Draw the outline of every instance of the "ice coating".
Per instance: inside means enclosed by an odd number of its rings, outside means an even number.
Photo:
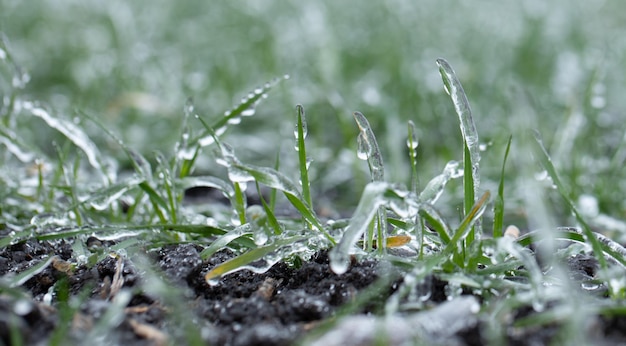
[[[463,138],[469,151],[471,161],[475,196],[477,196],[480,182],[479,172],[480,150],[480,143],[469,103],[463,88],[454,71],[447,61],[443,59],[437,59],[437,64],[444,83],[445,90],[450,96],[453,102],[457,114],[460,120],[460,126]]]
[[[438,199],[441,195],[443,191],[446,184],[452,179],[460,177],[463,175],[463,171],[459,169],[459,161],[449,161],[446,165],[442,173],[431,180],[429,182],[421,193],[419,197],[420,201],[426,203],[434,204]]]
[[[90,164],[98,171],[103,171],[98,158],[100,154],[96,146],[89,138],[86,133],[72,122],[52,116],[49,112],[42,108],[37,106],[30,102],[23,102],[24,109],[29,110],[31,114],[43,120],[51,127],[59,131],[69,139],[84,152],[87,157]]]
[[[308,132],[308,127],[307,125],[305,112],[303,106],[299,105],[296,106],[298,115],[297,120],[297,122],[301,122],[302,130],[302,135],[303,139],[306,139]],[[296,148],[298,148],[299,132],[298,128],[298,124],[296,123],[294,130],[294,136],[296,140]]]
[[[368,121],[363,114],[357,111],[353,114],[360,131],[358,139],[359,143],[359,149],[358,154],[359,158],[367,158],[370,168],[372,176],[372,181],[384,181],[384,166],[382,157],[376,139]]]
[[[410,136],[407,139],[407,146],[411,152],[413,157],[416,157],[417,151],[416,153],[416,148],[417,150],[419,144],[415,127],[415,124],[410,119],[408,122]]]
[[[344,274],[348,269],[350,252],[357,241],[364,233],[379,207],[383,206],[386,202],[384,198],[384,194],[390,187],[388,183],[382,182],[373,182],[367,185],[360,201],[341,240],[337,246],[331,250],[329,254],[331,270],[337,274]]]

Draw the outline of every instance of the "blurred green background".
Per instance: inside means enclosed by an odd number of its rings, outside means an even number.
[[[293,139],[296,103],[307,110],[309,154],[314,161],[312,183],[319,197],[353,205],[368,178],[366,165],[354,156],[357,129],[350,113],[359,109],[371,122],[386,160],[388,181],[408,183],[409,170],[406,157],[406,121],[412,119],[418,128],[420,177],[423,184],[441,171],[447,161],[462,159],[462,147],[458,121],[449,97],[444,93],[435,59],[443,57],[455,68],[471,103],[481,142],[488,144],[481,163],[483,188],[494,190],[508,136],[514,135],[514,153],[507,169],[510,210],[515,211],[524,191],[523,180],[517,181],[520,171],[537,171],[530,160],[521,158],[526,150],[521,138],[525,129],[538,128],[572,191],[572,198],[585,194],[596,198],[601,212],[617,218],[626,218],[626,173],[623,168],[625,158],[626,100],[624,93],[626,70],[626,3],[615,1],[535,1],[505,2],[492,0],[480,2],[439,0],[333,1],[118,1],[30,1],[4,0],[0,2],[0,30],[6,35],[16,62],[31,75],[22,95],[48,105],[62,116],[73,117],[77,108],[98,116],[133,147],[148,153],[155,149],[171,154],[179,133],[185,99],[193,97],[198,114],[215,120],[253,89],[274,78],[288,74],[291,78],[279,84],[258,108],[257,114],[231,129],[225,138],[246,162],[272,166],[278,149],[284,154],[282,172],[296,167]],[[212,171],[213,163],[201,160],[198,171]],[[97,142],[98,130],[94,126],[89,132]],[[34,135],[45,147],[47,136]]]

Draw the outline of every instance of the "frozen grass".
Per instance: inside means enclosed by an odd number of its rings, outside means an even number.
[[[283,258],[295,264],[318,249],[330,247],[333,271],[346,271],[350,256],[378,256],[408,270],[409,276],[384,306],[387,314],[423,309],[428,299],[428,276],[435,275],[449,283],[446,293],[451,300],[464,288],[486,299],[480,317],[502,319],[521,305],[531,305],[543,318],[518,322],[522,326],[561,323],[576,331],[586,316],[602,313],[620,313],[626,293],[624,242],[626,238],[624,149],[623,96],[624,74],[611,72],[625,60],[617,52],[626,45],[622,38],[611,42],[611,48],[602,48],[602,35],[619,34],[619,10],[592,1],[565,7],[554,5],[502,5],[488,18],[477,9],[428,3],[421,12],[411,2],[391,1],[351,8],[333,2],[305,5],[270,3],[264,7],[220,5],[210,12],[201,1],[188,8],[163,2],[144,14],[132,5],[116,1],[95,8],[62,7],[89,25],[82,35],[69,35],[58,5],[26,6],[10,2],[0,6],[7,35],[0,44],[2,173],[0,186],[3,247],[32,238],[43,240],[75,239],[73,265],[92,265],[109,254],[89,251],[83,243],[88,235],[121,241],[112,250],[125,257],[173,243],[192,242],[204,245],[203,259],[227,246],[241,255],[207,272],[208,283],[241,268],[262,271]],[[602,265],[594,284],[608,289],[611,301],[593,301],[575,318],[574,284],[561,273],[545,275],[528,247],[532,242],[554,267],[574,253],[591,252]],[[230,205],[186,205],[183,192],[194,187],[213,188],[225,195]],[[53,262],[54,258],[1,280],[1,290],[19,296],[19,285]],[[416,257],[394,257],[389,247],[403,247],[415,251]],[[515,223],[525,234],[519,238],[505,235],[505,225]],[[582,14],[596,10],[609,19],[601,25]],[[583,245],[558,250],[554,243],[563,239]],[[504,334],[495,325],[488,338],[497,343]],[[45,25],[55,28],[54,47],[50,46]],[[250,205],[247,200],[255,188],[261,205]],[[261,84],[232,106],[244,88]],[[288,32],[297,32],[312,41],[304,45]],[[546,140],[529,135],[536,127]],[[290,72],[292,80],[272,79]],[[551,14],[565,12],[559,24]],[[455,71],[440,55],[448,57],[460,74]],[[77,307],[66,303],[67,316]],[[562,335],[564,343],[579,337]],[[255,33],[251,43],[240,38]],[[177,300],[160,292],[166,302]],[[415,28],[416,21],[432,29]],[[26,31],[23,23],[38,23]],[[54,340],[65,338],[61,329]],[[106,332],[104,319],[98,332]]]

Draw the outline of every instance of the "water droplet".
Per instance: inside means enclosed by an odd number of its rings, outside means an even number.
[[[186,117],[187,117],[191,116],[194,112],[194,104],[192,98],[189,98],[186,103],[183,110]]]
[[[228,175],[229,179],[233,182],[240,183],[245,183],[250,181],[254,181],[254,177],[248,173],[240,169],[230,166],[228,170]],[[243,192],[243,186],[246,184],[242,184],[241,186]]]
[[[460,284],[450,281],[445,287],[444,291],[448,301],[452,300],[458,297],[462,294],[462,288]]]
[[[539,181],[543,181],[549,178],[548,172],[545,170],[542,171],[534,174],[534,176],[535,180]]]
[[[0,50],[0,60],[5,60],[7,57],[7,53],[6,55],[5,49],[4,51],[1,47]]]
[[[330,267],[333,272],[338,275],[344,274],[348,270],[350,261],[349,256],[333,251],[332,250],[329,254],[330,263]]]
[[[307,139],[306,138],[308,134],[308,128],[304,111],[302,108],[301,118],[302,126],[303,139]],[[299,136],[298,121],[296,121],[296,124],[294,128],[294,136],[296,140],[296,141],[299,140]],[[297,147],[297,142],[296,144]]]
[[[209,285],[209,286],[214,287],[220,284],[220,282],[219,278],[212,278],[214,279],[210,279],[206,280]]]
[[[249,108],[241,112],[241,116],[253,116],[255,114],[256,110],[257,109],[251,108]]]
[[[587,291],[594,291],[598,290],[603,287],[602,286],[601,284],[589,281],[585,281],[581,283],[581,288]]]
[[[254,242],[257,246],[262,246],[266,244],[269,238],[264,228],[260,227],[254,232],[253,236]]]
[[[20,316],[24,316],[32,311],[32,305],[29,300],[23,299],[19,299],[15,304],[13,308],[14,313]]]
[[[231,125],[236,125],[240,123],[241,123],[241,117],[231,117],[233,118],[229,118],[227,122]]]

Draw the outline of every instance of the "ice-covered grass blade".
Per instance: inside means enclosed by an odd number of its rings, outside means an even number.
[[[296,140],[296,149],[298,154],[300,177],[300,183],[302,187],[302,193],[303,199],[309,206],[313,206],[310,191],[310,184],[308,174],[308,168],[309,162],[306,153],[305,141],[307,134],[307,127],[304,109],[302,105],[297,105],[296,108],[297,112],[296,127],[294,133]]]
[[[190,140],[189,145],[190,147],[194,147],[198,150],[198,146],[203,147],[212,144],[214,141],[214,133],[221,134],[225,131],[228,124],[243,116],[252,116],[255,112],[255,108],[261,100],[267,97],[267,93],[278,83],[283,80],[289,79],[289,75],[286,75],[281,78],[276,78],[251,92],[247,96],[243,97],[240,103],[232,109],[228,111],[226,111],[222,117],[209,127],[214,130],[212,134],[210,130],[205,129],[203,133]]]
[[[547,172],[556,186],[559,193],[575,217],[582,229],[583,234],[591,246],[596,257],[600,264],[601,268],[606,269],[607,265],[606,259],[604,258],[601,244],[594,235],[589,226],[575,206],[574,202],[570,199],[568,191],[561,181],[559,176],[545,147],[539,132],[533,130],[535,148],[534,146],[535,157]]]
[[[475,202],[480,182],[479,170],[480,152],[478,135],[472,114],[469,102],[461,84],[453,69],[445,59],[437,59],[437,64],[442,77],[445,89],[452,99],[455,109],[460,121],[460,126],[464,143],[464,155],[463,159],[464,163],[464,211],[467,216]],[[476,230],[472,229],[467,238],[469,244],[476,238],[480,238],[480,234],[474,234],[475,231],[480,233],[480,226]]]
[[[497,238],[502,237],[503,231],[504,209],[504,191],[505,169],[506,163],[509,153],[510,147],[512,140],[512,136],[510,136],[508,140],[503,161],[502,166],[499,185],[498,189],[498,193],[495,199],[494,204],[494,211],[493,234],[493,238]]]
[[[158,171],[161,183],[159,188],[165,189],[165,195],[167,199],[167,207],[166,209],[169,213],[169,221],[175,224],[177,223],[178,215],[178,202],[179,198],[178,193],[176,190],[171,169],[168,165],[167,161],[162,153],[157,152],[155,156],[158,166]]]
[[[393,194],[393,191],[388,183],[382,182],[371,182],[365,188],[358,205],[353,215],[339,244],[332,249],[329,255],[331,269],[337,274],[342,274],[347,271],[351,252],[358,239],[364,234],[373,218],[380,208],[384,207]],[[382,243],[378,241],[379,246],[386,247],[386,242]]]
[[[198,154],[198,148],[190,146],[191,126],[190,128],[189,121],[190,117],[194,114],[195,107],[192,99],[190,97],[186,103],[183,110],[183,118],[181,126],[181,132],[179,140],[176,145],[175,162],[176,162],[175,166],[178,171],[177,177],[184,178],[188,176],[192,173],[194,164]]]
[[[245,253],[223,263],[215,267],[205,275],[205,280],[210,284],[216,283],[217,279],[225,275],[241,269],[252,262],[259,260],[283,247],[287,246],[299,241],[306,239],[304,236],[293,236],[280,239],[278,238],[272,243],[265,246],[252,249]]]
[[[231,166],[250,175],[253,179],[259,183],[276,190],[282,191],[285,196],[292,205],[297,209],[307,222],[311,223],[313,226],[324,234],[328,240],[334,243],[334,239],[328,234],[313,210],[303,199],[295,184],[288,178],[281,173],[270,168],[250,165],[239,162],[231,163]]]
[[[373,131],[366,117],[361,112],[354,112],[353,115],[359,129],[358,142],[358,150],[357,154],[360,159],[367,160],[371,176],[372,182],[384,182],[384,167],[383,158]],[[377,238],[377,247],[380,252],[384,252],[385,248],[387,232],[387,214],[385,208],[380,207],[377,213],[378,215],[376,222]]]
[[[463,175],[463,171],[459,171],[458,167],[459,163],[456,161],[449,161],[446,165],[442,173],[429,181],[426,186],[420,194],[419,197],[420,202],[424,203],[433,204],[438,200],[442,193],[447,183],[452,179],[457,178]]]
[[[598,233],[592,232],[593,236],[602,252],[603,253],[602,258],[606,255],[612,258],[626,268],[626,248],[614,241],[613,241]],[[560,227],[550,232],[554,239],[566,240],[583,244],[588,244],[588,238],[582,229],[571,227]],[[516,240],[522,246],[527,246],[540,241],[547,236],[541,231],[534,231],[523,235]]]
[[[22,162],[26,163],[31,162],[37,158],[43,156],[39,151],[32,146],[27,143],[11,129],[0,124],[0,144],[4,145],[8,151],[10,153]]]
[[[211,245],[207,247],[200,253],[200,257],[204,260],[208,259],[210,257],[215,253],[219,251],[235,239],[251,235],[254,233],[251,224],[244,224],[225,234],[219,237],[211,243]]]
[[[411,169],[410,181],[411,191],[417,194],[419,190],[419,180],[417,166],[417,154],[418,142],[416,130],[415,125],[410,119],[407,126],[408,130],[407,144],[409,155],[409,161]]]
[[[50,256],[49,258],[45,259],[25,270],[11,277],[7,275],[2,278],[6,285],[12,288],[20,286],[36,275],[40,273],[47,267],[56,260],[58,260],[58,256]]]
[[[30,102],[24,102],[23,105],[24,109],[29,111],[34,116],[43,120],[50,127],[60,132],[85,153],[89,163],[94,167],[97,172],[101,174],[105,184],[108,182],[104,168],[100,161],[101,154],[96,146],[85,132],[73,122],[54,116],[48,111]]]

